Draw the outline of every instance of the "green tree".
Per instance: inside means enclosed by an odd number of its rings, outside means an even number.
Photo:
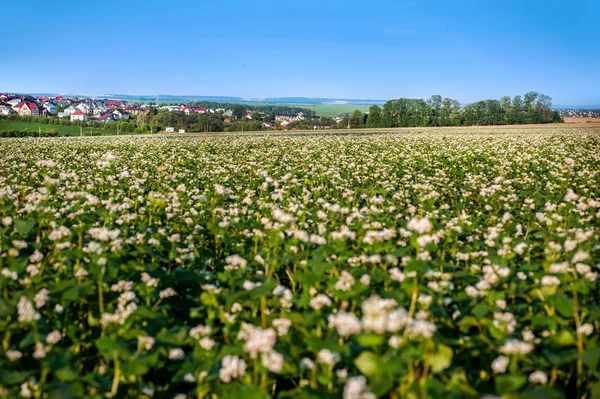
[[[519,124],[524,122],[524,117],[523,102],[521,96],[515,96],[512,101],[511,107],[508,118],[508,124]]]
[[[367,127],[372,128],[377,128],[382,127],[382,119],[381,112],[382,112],[381,108],[377,105],[372,105],[369,109],[369,111],[366,123]]]
[[[359,110],[354,110],[350,117],[349,122],[350,129],[351,128],[357,128],[361,127],[362,124],[363,126],[363,115],[361,111]]]
[[[434,126],[439,126],[440,124],[440,113],[442,105],[442,97],[439,95],[432,95],[430,99],[427,101],[427,105],[430,107],[431,111],[432,122]]]
[[[240,104],[235,104],[233,107],[232,111],[232,115],[237,119],[241,119],[245,117],[246,115],[246,110],[244,106]]]

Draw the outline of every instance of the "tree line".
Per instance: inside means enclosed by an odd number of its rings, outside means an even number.
[[[354,128],[428,127],[433,126],[475,126],[552,123],[562,122],[563,120],[558,111],[552,111],[552,100],[549,96],[535,92],[529,92],[521,96],[516,96],[512,98],[505,96],[498,100],[485,100],[472,103],[462,107],[457,100],[434,95],[427,100],[403,98],[388,101],[381,108],[377,105],[370,106],[368,114],[363,114],[360,110],[355,110],[348,119],[348,127]]]
[[[315,111],[311,109],[286,105],[261,105],[249,104],[229,103],[205,101],[198,101],[193,103],[193,107],[201,107],[211,109],[229,109],[233,110],[242,108],[247,111],[257,112],[261,113],[277,115],[289,115],[301,112],[306,116],[316,116]],[[186,104],[191,107],[192,103]]]

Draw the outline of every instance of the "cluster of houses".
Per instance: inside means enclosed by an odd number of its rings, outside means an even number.
[[[123,100],[115,99],[97,99],[59,96],[53,97],[40,96],[34,97],[28,95],[0,93],[0,115],[39,116],[51,116],[61,118],[67,118],[73,121],[88,121],[105,122],[119,120],[127,120],[141,112],[146,112],[152,108],[189,115],[194,114],[219,114],[227,124],[234,119],[232,110],[223,108],[208,108],[185,105],[166,105],[158,107],[150,104],[130,104]],[[264,129],[275,128],[286,129],[295,122],[307,119],[320,119],[313,116],[305,116],[303,112],[291,114],[283,114],[275,115],[276,123],[267,121],[261,124]],[[255,115],[255,111],[247,111],[245,118],[252,121]],[[258,113],[264,119],[264,113]]]
[[[55,116],[59,118],[68,118],[72,121],[86,121],[90,120],[102,122],[107,122],[113,120],[128,120],[131,115],[136,115],[151,106],[148,105],[128,104],[125,100],[107,99],[98,100],[86,98],[79,98],[75,97],[69,98],[61,96],[53,97],[49,97],[43,96],[33,97],[25,95],[14,95],[3,93],[0,96],[0,115],[11,115],[16,114],[20,116]]]
[[[559,112],[562,117],[583,118],[600,118],[600,110],[583,110],[568,109],[564,110],[559,110]]]

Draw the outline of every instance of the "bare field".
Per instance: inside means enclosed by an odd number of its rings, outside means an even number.
[[[591,125],[600,126],[600,118],[581,118],[565,117],[564,120],[565,120],[565,124],[574,125],[584,125],[588,126]]]

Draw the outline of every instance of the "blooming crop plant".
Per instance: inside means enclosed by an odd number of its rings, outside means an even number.
[[[230,134],[175,138],[9,139],[0,141],[0,398],[345,398],[591,398],[600,396],[599,367],[600,292],[598,279],[600,252],[600,130],[592,128],[497,129],[442,130],[384,134],[240,135]]]

